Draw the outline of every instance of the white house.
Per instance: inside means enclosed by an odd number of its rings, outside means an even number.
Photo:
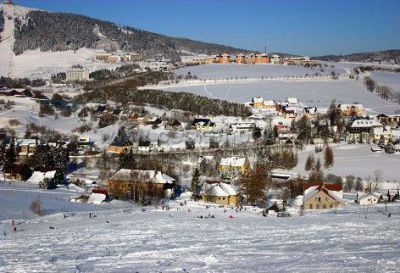
[[[67,82],[80,81],[88,81],[89,79],[89,73],[88,69],[85,68],[80,65],[75,65],[66,71],[66,80]]]
[[[364,193],[366,194],[357,195],[357,197],[356,202],[360,205],[364,206],[365,205],[370,205],[377,204],[381,196],[380,194],[374,193]]]

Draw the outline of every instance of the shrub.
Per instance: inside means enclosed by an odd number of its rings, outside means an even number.
[[[31,212],[39,216],[42,216],[43,214],[42,208],[41,201],[38,196],[31,204],[30,207]]]

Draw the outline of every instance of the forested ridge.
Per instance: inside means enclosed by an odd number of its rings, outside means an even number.
[[[236,53],[240,52],[245,53],[249,51],[227,46],[196,41],[184,38],[177,38],[142,30],[127,26],[119,26],[114,23],[100,20],[80,15],[65,13],[51,13],[43,11],[35,10],[29,12],[24,20],[16,19],[15,38],[14,50],[17,55],[22,53],[26,50],[33,49],[39,49],[43,51],[52,51],[75,50],[83,47],[92,48],[98,48],[103,41],[95,30],[97,30],[109,40],[109,50],[115,50],[120,49],[128,51],[135,51],[146,57],[155,57],[160,55],[175,60],[179,60],[179,51],[183,50],[203,54],[215,54],[223,52]]]

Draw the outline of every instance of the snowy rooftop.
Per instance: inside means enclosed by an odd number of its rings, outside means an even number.
[[[240,167],[244,165],[246,159],[243,157],[231,157],[227,158],[222,158],[220,164],[220,165],[225,166],[231,166]]]
[[[109,180],[115,180],[128,182],[137,179],[144,182],[149,183],[166,184],[170,184],[174,183],[175,179],[159,171],[151,170],[138,170],[124,169],[120,169],[119,171],[112,176]]]
[[[236,195],[237,195],[237,191],[234,188],[230,183],[221,182],[215,183],[211,183],[205,182],[203,185],[202,193],[208,195],[212,196],[225,197]]]
[[[354,128],[359,127],[376,127],[381,126],[383,125],[379,122],[375,120],[363,119],[357,119],[356,121],[355,119],[351,126],[352,127]]]

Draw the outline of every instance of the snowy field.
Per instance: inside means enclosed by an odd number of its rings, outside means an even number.
[[[400,154],[373,153],[370,149],[372,145],[362,144],[341,144],[339,145],[333,145],[332,147],[334,154],[334,167],[328,171],[331,173],[342,176],[350,175],[359,176],[364,179],[374,176],[374,172],[379,169],[383,171],[383,178],[385,181],[396,182],[400,183],[400,172],[399,168],[400,164]],[[292,170],[298,173],[305,175],[307,172],[304,170],[306,159],[310,153],[315,155],[313,146],[307,146],[303,152],[298,152],[298,165]],[[323,164],[323,152],[318,153]]]
[[[230,209],[225,214],[222,208],[206,208],[189,202],[190,210],[185,206],[165,211],[148,208],[144,211],[139,208],[134,208],[129,212],[119,209],[97,211],[95,218],[88,218],[90,207],[87,212],[78,212],[65,220],[61,213],[24,221],[17,221],[17,233],[11,233],[10,221],[0,222],[0,272],[6,272],[311,272],[396,272],[400,264],[399,232],[400,218],[400,204],[389,205],[387,213],[382,205],[370,208],[351,206],[336,211],[314,212],[306,212],[304,216],[294,216],[289,218],[265,217],[250,211],[236,212]],[[196,216],[211,214],[216,218],[200,219]],[[390,211],[391,217],[386,216]]]
[[[374,71],[370,73],[372,78],[377,81],[378,85],[386,85],[394,89],[395,91],[400,92],[400,73],[392,72]]]
[[[335,73],[343,74],[347,71],[343,68],[336,68],[324,67],[324,72],[320,72],[320,68],[308,68],[297,66],[289,66],[269,64],[265,65],[234,64],[233,64],[209,64],[203,65],[186,67],[176,70],[174,74],[186,76],[190,71],[191,75],[195,75],[200,79],[219,79],[241,77],[253,78],[268,77],[297,76],[313,75],[317,73],[321,75],[330,75],[331,71],[335,71]]]
[[[203,85],[180,87],[162,87],[163,90],[175,92],[187,92],[218,99],[222,99],[237,102],[247,102],[256,96],[261,96],[265,99],[283,100],[288,97],[297,97],[302,102],[307,105],[327,108],[332,100],[335,99],[337,103],[351,103],[356,102],[361,103],[372,112],[392,114],[397,110],[400,110],[400,106],[382,99],[375,95],[367,91],[363,83],[355,80],[285,80],[263,81],[259,80],[255,82],[208,85]]]

